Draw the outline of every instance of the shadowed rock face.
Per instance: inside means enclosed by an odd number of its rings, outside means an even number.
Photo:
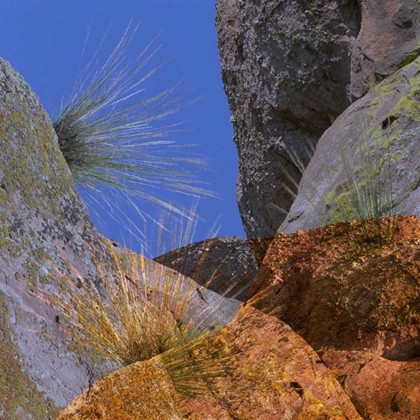
[[[362,26],[352,53],[351,80],[351,94],[353,99],[358,99],[367,93],[370,88],[413,60],[420,55],[420,34],[419,19],[420,9],[418,1],[414,0],[360,0],[362,16]]]
[[[312,151],[322,134],[353,101],[362,98],[374,86],[420,56],[420,29],[419,24],[420,6],[417,0],[365,0],[331,1],[289,0],[282,1],[266,0],[255,2],[218,0],[216,19],[223,80],[231,111],[239,160],[239,174],[237,182],[237,199],[246,234],[251,238],[271,237],[283,221],[294,200],[301,176],[312,155]]]
[[[231,110],[235,141],[239,159],[239,176],[237,182],[237,199],[244,226],[249,238],[273,236],[284,217],[284,213],[292,205],[293,197],[284,184],[296,193],[296,188],[283,172],[287,170],[294,182],[299,183],[301,173],[287,149],[305,166],[309,161],[311,150],[323,132],[349,104],[351,57],[352,49],[360,27],[360,12],[356,1],[315,1],[278,0],[251,2],[244,1],[218,0],[216,20],[224,86]]]
[[[254,277],[256,275],[258,267],[250,247],[247,240],[237,237],[218,237],[176,249],[154,259],[156,261],[183,274],[188,277],[192,278],[196,283],[227,297],[232,297],[242,301],[245,297]]]

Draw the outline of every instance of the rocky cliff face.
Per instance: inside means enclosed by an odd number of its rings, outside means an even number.
[[[98,372],[91,361],[82,354],[69,350],[69,339],[62,332],[54,311],[40,300],[29,295],[25,290],[42,282],[47,287],[54,287],[44,274],[46,264],[64,269],[66,263],[60,255],[63,251],[70,262],[84,275],[98,278],[93,260],[95,256],[89,253],[85,243],[94,244],[100,253],[101,245],[84,207],[74,188],[71,175],[58,148],[50,121],[33,93],[23,80],[5,61],[0,60],[0,132],[1,136],[0,168],[0,294],[2,311],[0,364],[7,373],[1,376],[0,409],[1,417],[6,419],[29,418],[39,419],[54,418],[58,407],[62,407],[79,392],[97,378]]]
[[[419,160],[419,5],[417,0],[374,1],[360,0],[267,0],[261,1],[219,0],[217,8],[218,39],[225,87],[231,107],[239,158],[238,203],[253,252],[260,268],[235,319],[239,302],[219,296],[188,279],[185,283],[200,305],[194,312],[206,311],[214,301],[224,302],[219,313],[212,313],[214,323],[229,324],[182,347],[117,371],[92,385],[105,368],[82,350],[70,346],[59,315],[39,299],[27,293],[39,287],[66,296],[48,273],[55,266],[69,277],[76,273],[100,286],[103,280],[97,260],[105,261],[109,276],[114,274],[107,242],[97,235],[75,190],[70,174],[59,151],[50,123],[31,90],[6,62],[0,61],[0,309],[0,417],[7,419],[55,419],[60,408],[86,388],[60,415],[59,419],[270,419],[420,419],[420,218],[404,216],[329,224],[358,207],[353,198],[367,195],[372,184],[380,209],[420,215]],[[215,257],[196,279],[202,286],[216,273],[224,279],[256,267],[240,253],[224,267],[233,245],[248,255],[247,243],[218,240],[190,246],[169,257],[168,265],[194,276],[202,256],[216,244]],[[147,276],[156,276],[175,286],[180,275],[150,260],[142,268]],[[275,234],[283,220],[283,232]],[[116,254],[127,252],[115,246]]]
[[[295,160],[305,167],[320,136],[350,103],[351,55],[360,27],[360,12],[356,1],[298,1],[294,0],[254,2],[219,0],[216,19],[223,80],[232,115],[231,119],[234,127],[234,136],[239,158],[239,176],[237,182],[237,197],[240,213],[248,237],[266,237],[275,233],[292,203],[302,173]],[[284,173],[284,169],[291,176],[289,180]],[[293,160],[287,150],[292,150]]]
[[[419,54],[419,4],[415,0],[379,1],[352,0],[344,1],[299,1],[295,0],[254,2],[219,0],[216,19],[223,80],[232,114],[232,120],[239,159],[239,174],[237,182],[237,201],[246,232],[250,238],[274,235],[286,216],[297,193],[297,186],[319,138],[352,101],[363,97],[372,87],[415,59]]]

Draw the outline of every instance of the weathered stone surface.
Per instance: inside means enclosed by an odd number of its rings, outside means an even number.
[[[287,233],[322,226],[330,221],[337,210],[337,205],[354,186],[354,178],[359,173],[361,177],[356,179],[361,187],[369,176],[372,187],[363,194],[369,197],[377,193],[381,199],[392,200],[392,206],[399,212],[406,214],[420,215],[418,203],[420,175],[420,151],[419,147],[420,129],[420,59],[417,59],[375,87],[365,96],[351,105],[334,123],[320,139],[313,157],[305,172],[300,185],[298,195],[280,231]],[[351,164],[347,165],[343,155],[350,156]],[[371,161],[365,157],[370,154]],[[383,172],[377,175],[379,169]]]
[[[64,298],[71,289],[68,280],[75,282],[78,290],[81,277],[103,290],[104,281],[114,281],[117,274],[113,255],[121,249],[116,246],[112,252],[104,239],[98,235],[76,190],[70,173],[58,146],[51,123],[34,94],[20,76],[5,61],[0,60],[0,313],[0,418],[14,420],[26,419],[39,420],[51,419],[77,395],[104,373],[104,363],[93,359],[82,346],[74,346],[71,336],[65,334],[62,328],[65,323],[61,314],[46,304],[40,297],[42,292],[47,293],[47,299],[55,295]],[[197,290],[197,284],[190,279],[180,280],[181,275],[153,261],[145,261],[142,275],[168,282],[167,291],[182,282],[185,288],[193,291],[190,304],[185,316],[192,317],[204,325],[221,325],[232,320],[236,313],[240,303],[234,299],[224,298],[209,290]]]
[[[225,377],[219,379],[211,388],[211,393],[201,395],[194,399],[174,394],[170,379],[161,368],[155,373],[159,364],[159,357],[147,362],[132,365],[99,382],[76,399],[60,416],[59,420],[82,419],[96,419],[99,414],[103,420],[126,419],[161,420],[178,418],[204,420],[218,419],[265,420],[330,418],[328,419],[361,419],[339,384],[328,371],[313,350],[285,324],[276,318],[263,314],[249,306],[242,309],[231,324],[201,339],[197,352],[208,351],[221,340],[229,350],[231,358]],[[216,359],[211,364],[216,365],[221,362]],[[115,394],[114,389],[122,390]]]
[[[155,261],[175,270],[192,279],[197,283],[226,297],[232,297],[239,300],[243,300],[258,269],[256,261],[247,240],[237,237],[218,237],[193,244],[174,250],[155,258]]]
[[[239,309],[240,301],[236,299],[221,295],[205,287],[200,287],[201,284],[186,276],[179,270],[174,270],[156,261],[148,259],[141,255],[127,249],[112,241],[113,251],[119,255],[123,255],[123,259],[129,264],[122,264],[128,267],[124,271],[124,275],[133,276],[132,280],[144,285],[156,294],[166,294],[169,300],[174,301],[174,306],[177,300],[181,301],[180,306],[184,306],[182,323],[195,327],[200,326],[201,329],[213,329],[217,326],[225,325],[233,320]],[[159,299],[155,302],[153,297],[147,299],[158,305]]]
[[[374,221],[349,222],[331,225],[305,232],[301,231],[291,235],[278,234],[271,244],[259,273],[249,293],[251,297],[248,303],[270,314],[275,314],[299,334],[317,351],[325,349],[370,351],[392,360],[409,360],[420,356],[420,219],[416,217],[407,218],[400,216],[393,219],[393,245],[382,249],[371,248],[372,240],[383,234],[385,241],[389,231],[388,219],[379,219],[380,226]],[[366,236],[370,228],[374,236]]]
[[[46,287],[55,288],[51,280],[43,274],[46,267],[55,265],[63,269],[66,262],[59,253],[65,253],[66,257],[82,274],[97,278],[97,272],[93,263],[94,257],[83,242],[94,244],[101,250],[100,243],[84,207],[74,187],[71,175],[59,150],[50,121],[33,93],[20,76],[5,61],[0,60],[0,289],[2,305],[2,339],[0,343],[0,370],[7,373],[0,382],[0,417],[11,419],[41,419],[54,418],[58,407],[63,407],[94,380],[99,372],[85,355],[69,350],[69,337],[65,336],[56,320],[57,313],[38,298],[30,296],[25,290],[40,282]]]
[[[360,0],[361,6],[362,22],[361,29],[352,53],[351,78],[351,94],[354,99],[360,99],[373,86],[416,58],[420,55],[420,28],[419,24],[420,6],[418,0]]]
[[[360,27],[360,12],[356,1],[325,1],[269,0],[254,2],[226,0],[218,0],[216,20],[224,86],[231,110],[239,161],[239,175],[237,183],[237,199],[246,234],[251,238],[273,236],[294,199],[289,189],[296,191],[294,184],[299,182],[302,173],[297,166],[306,166],[311,152],[307,150],[314,146],[321,135],[331,123],[349,104],[351,52]],[[288,172],[293,182],[286,177],[284,170]]]
[[[305,232],[301,231],[290,235],[279,234],[273,240],[267,252],[259,273],[249,293],[250,298],[247,303],[278,317],[286,322],[316,350],[324,364],[337,378],[363,418],[394,419],[414,419],[420,416],[419,382],[420,378],[420,219],[416,217],[399,217],[393,219],[383,219],[335,224]],[[394,221],[393,238],[390,244],[373,248],[371,239],[386,238],[390,220]],[[375,236],[365,236],[371,227]]]
[[[138,362],[115,372],[98,382],[78,396],[59,416],[57,420],[83,419],[124,420],[182,420],[176,403],[179,399],[162,363],[157,357],[148,361]]]
[[[398,420],[417,419],[420,415],[420,359],[403,362],[390,360],[381,357],[374,353],[351,351],[340,351],[328,350],[321,356],[325,365],[336,374],[346,393],[350,398],[360,414],[366,419],[372,418],[380,420]]]

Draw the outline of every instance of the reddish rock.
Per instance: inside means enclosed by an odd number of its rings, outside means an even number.
[[[287,235],[281,233],[274,238],[267,252],[261,268],[249,293],[248,304],[285,321],[315,349],[323,362],[337,378],[361,415],[366,419],[420,419],[420,219],[416,217],[399,217],[394,218],[342,223]]]
[[[396,229],[393,248],[386,247],[372,250],[368,241],[373,240],[380,234],[387,235],[387,219],[379,219],[380,227],[375,226],[375,220],[370,225],[375,236],[367,239],[365,229],[369,222],[348,222],[288,235],[279,234],[272,242],[259,273],[250,292],[248,303],[267,313],[274,314],[287,323],[317,351],[325,349],[350,350],[369,350],[388,358],[404,360],[420,356],[420,219],[416,217],[405,218],[401,216],[392,220]]]
[[[322,356],[323,363],[335,374],[360,414],[366,419],[374,418],[380,420],[388,419],[392,420],[409,419],[415,420],[420,418],[420,358],[404,362],[389,360],[381,357],[376,354],[367,352],[341,351],[328,350]]]
[[[335,378],[330,374],[317,355],[302,338],[292,331],[286,324],[274,317],[266,315],[248,305],[241,310],[231,324],[198,340],[194,348],[194,355],[199,354],[206,365],[213,369],[223,365],[225,375],[210,385],[209,390],[193,398],[174,394],[174,386],[177,375],[168,375],[162,367],[167,365],[164,358],[159,356],[149,361],[135,364],[114,373],[77,397],[69,407],[61,413],[59,420],[94,419],[112,420],[119,419],[163,420],[167,419],[224,420],[236,419],[247,420],[319,419],[354,420],[361,418]],[[211,349],[219,348],[221,343],[224,349],[221,359]],[[193,384],[194,378],[190,374],[188,380]],[[200,373],[200,365],[194,369]],[[197,387],[201,383],[197,376]]]

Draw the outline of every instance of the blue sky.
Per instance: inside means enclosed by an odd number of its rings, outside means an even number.
[[[44,107],[51,115],[59,109],[63,96],[70,93],[79,69],[95,53],[104,35],[108,31],[98,56],[100,62],[106,58],[120,39],[130,20],[141,25],[130,47],[129,54],[136,55],[159,33],[157,44],[163,44],[155,63],[171,60],[148,83],[147,89],[159,91],[172,87],[181,81],[186,89],[194,89],[193,97],[202,98],[198,102],[181,110],[174,118],[179,121],[186,121],[183,125],[184,132],[174,135],[172,139],[185,144],[197,144],[196,153],[208,157],[213,172],[204,172],[199,176],[202,181],[209,183],[209,188],[221,194],[224,199],[204,198],[199,201],[197,213],[201,216],[194,240],[205,239],[216,220],[221,227],[217,235],[235,235],[244,237],[235,197],[235,184],[237,173],[237,155],[232,139],[233,131],[229,120],[230,114],[222,84],[217,48],[214,18],[216,2],[208,0],[156,0],[150,1],[126,0],[3,0],[0,22],[1,56],[19,71],[39,97]],[[121,231],[121,224],[101,212],[104,226],[99,227],[101,231],[114,239],[137,248],[135,241],[125,230]],[[135,212],[129,209],[126,215],[142,230],[146,229],[147,240],[153,249],[158,229],[148,221],[145,229]],[[176,200],[186,207],[192,206],[192,198],[177,195]],[[159,213],[159,209],[139,203],[140,207],[153,216]],[[88,31],[89,37],[82,60],[82,52]]]

